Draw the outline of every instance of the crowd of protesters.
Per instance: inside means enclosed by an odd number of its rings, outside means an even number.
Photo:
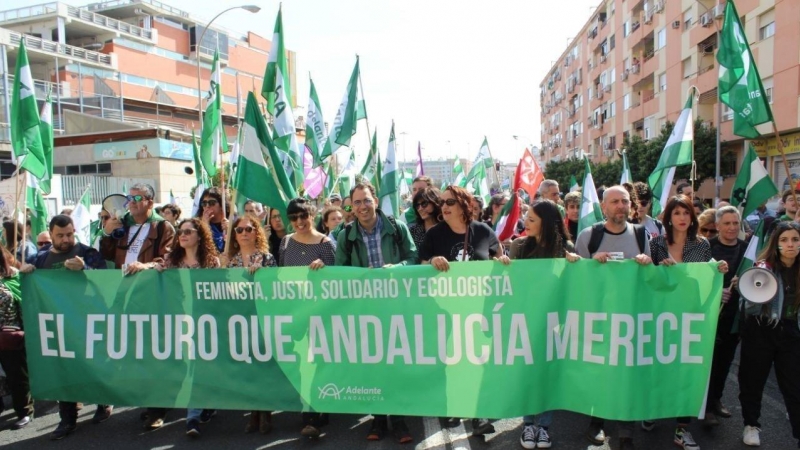
[[[224,191],[213,187],[203,192],[194,217],[182,218],[182,208],[172,203],[155,208],[153,186],[134,184],[127,194],[127,213],[121,219],[101,210],[97,242],[90,246],[76,242],[74,224],[67,209],[50,220],[49,230],[22,242],[22,225],[10,220],[3,224],[5,244],[0,251],[0,325],[5,329],[23,329],[18,274],[40,270],[83,270],[122,269],[127,276],[146,270],[245,268],[251,273],[276,267],[305,266],[317,271],[329,266],[384,268],[400,265],[429,264],[441,272],[461,262],[494,260],[499,264],[511,264],[520,259],[563,258],[570,262],[593,258],[599,265],[621,257],[645,266],[716,261],[724,282],[703,426],[715,427],[732,414],[722,402],[723,389],[740,342],[739,398],[744,418],[743,443],[753,446],[759,445],[761,399],[768,374],[773,367],[787,408],[794,438],[800,440],[800,331],[797,312],[800,308],[800,225],[796,222],[797,208],[790,190],[781,196],[782,214],[770,211],[763,205],[744,221],[736,208],[722,204],[707,210],[693,195],[690,184],[677,185],[677,195],[669,199],[660,218],[651,217],[653,196],[648,186],[640,182],[598,189],[605,221],[579,230],[582,196],[578,190],[561,197],[558,182],[545,179],[531,205],[525,205],[513,238],[500,242],[493,228],[509,198],[502,194],[493,195],[487,204],[457,185],[438,191],[429,177],[418,177],[412,184],[411,207],[399,218],[381,211],[374,186],[360,182],[345,196],[331,194],[321,210],[305,198],[292,199],[285,211],[264,208],[258,202],[248,201],[240,214],[223,215],[223,203],[232,204]],[[778,298],[764,306],[751,304],[738,296],[736,271],[744,256],[748,238],[762,220],[769,234],[758,265],[772,271],[779,282]],[[11,428],[22,429],[33,421],[33,400],[30,393],[24,343],[18,342],[16,348],[0,348],[0,359],[18,419]],[[524,449],[551,448],[552,411],[524,416],[520,444]],[[414,441],[403,416],[374,415],[366,439],[379,441],[391,432],[400,444]],[[63,401],[59,405],[60,422],[50,436],[60,440],[76,430],[79,403]],[[329,415],[308,410],[301,414],[300,435],[318,439]],[[691,417],[675,418],[674,444],[689,450],[700,449],[688,429]],[[605,419],[591,416],[585,434],[595,449],[608,444]],[[213,419],[215,410],[188,409],[185,434],[199,437],[201,424]],[[268,433],[272,430],[271,411],[251,411],[244,432]],[[163,427],[168,409],[148,407],[140,414],[146,430]],[[635,422],[619,422],[614,448],[632,449]],[[471,419],[473,436],[496,432],[488,417]],[[92,421],[100,424],[112,417],[113,405],[98,405]],[[657,423],[644,416],[638,424],[649,432]],[[442,418],[445,427],[459,425],[461,418]]]

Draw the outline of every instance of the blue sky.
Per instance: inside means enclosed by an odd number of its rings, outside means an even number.
[[[317,88],[326,121],[332,122],[357,54],[361,56],[361,68],[370,129],[377,127],[380,148],[385,151],[391,120],[395,121],[401,160],[404,147],[407,160],[415,159],[416,142],[421,140],[425,159],[456,155],[472,159],[486,134],[494,157],[509,162],[517,162],[526,143],[540,144],[539,83],[551,66],[593,12],[600,0],[493,0],[487,1],[405,0],[289,0],[282,3],[286,46],[298,53],[296,89],[299,107],[307,104],[310,72]],[[237,9],[221,16],[214,24],[242,33],[249,30],[271,39],[279,2],[259,0],[244,0],[241,4],[255,4],[263,8],[256,15]],[[164,0],[166,4],[188,11],[196,17],[208,20],[226,7],[238,4],[232,1],[184,0]],[[2,10],[35,4],[30,1],[5,0]],[[367,145],[367,138],[360,128],[357,145]],[[80,6],[86,2],[66,0],[69,5]],[[513,135],[522,136],[518,142]]]

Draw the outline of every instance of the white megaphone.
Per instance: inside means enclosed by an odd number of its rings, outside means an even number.
[[[768,303],[776,296],[778,288],[778,282],[776,277],[770,270],[759,267],[754,267],[745,271],[740,277],[738,283],[738,289],[743,298],[750,302],[760,304]]]
[[[127,211],[128,198],[124,195],[118,194],[113,194],[104,198],[102,202],[102,208],[107,211],[111,215],[116,218],[121,220]]]

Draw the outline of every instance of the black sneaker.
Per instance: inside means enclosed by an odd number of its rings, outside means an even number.
[[[199,437],[200,435],[199,423],[196,419],[192,419],[187,422],[187,424],[186,435],[192,437]]]
[[[70,421],[62,420],[54,431],[50,435],[51,440],[60,440],[76,430],[76,424],[74,421]]]
[[[204,409],[201,414],[200,417],[199,421],[204,424],[209,422],[217,413],[217,409]]]
[[[99,424],[104,422],[109,419],[111,415],[113,410],[113,406],[107,405],[97,405],[96,411],[92,419],[92,424]]]
[[[495,429],[492,424],[488,419],[472,419],[472,425],[473,429],[472,434],[474,436],[482,436],[486,434],[490,434],[495,433]]]
[[[404,420],[397,421],[393,421],[392,424],[393,432],[399,444],[404,444],[413,442],[413,438]]]
[[[603,427],[598,424],[590,423],[590,424],[585,433],[586,438],[593,444],[598,445],[604,445],[606,437]]]

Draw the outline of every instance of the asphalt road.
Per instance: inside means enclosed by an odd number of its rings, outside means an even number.
[[[5,410],[0,417],[0,447],[4,450],[34,450],[56,448],[62,450],[95,449],[176,449],[181,448],[204,449],[363,449],[376,450],[405,448],[447,450],[468,449],[520,449],[521,418],[499,420],[495,422],[496,433],[483,438],[470,437],[471,429],[469,421],[454,429],[442,429],[439,419],[415,417],[406,420],[416,442],[401,447],[390,436],[379,442],[367,442],[365,437],[369,427],[369,417],[350,415],[333,415],[321,438],[315,441],[300,437],[300,413],[276,413],[273,417],[274,431],[268,435],[243,433],[249,414],[241,411],[222,411],[209,423],[202,425],[201,436],[194,438],[185,437],[185,410],[171,410],[166,425],[157,431],[143,431],[139,415],[142,410],[134,408],[117,408],[108,422],[98,425],[90,423],[95,407],[88,404],[80,413],[77,431],[61,441],[50,441],[49,434],[58,424],[57,404],[50,402],[37,402],[37,419],[26,428],[16,431],[8,429],[15,419],[13,411]],[[702,450],[748,449],[741,441],[742,422],[735,376],[730,375],[723,400],[734,415],[729,419],[722,419],[722,425],[709,431],[696,421],[689,428]],[[797,448],[797,443],[792,437],[783,402],[774,377],[771,376],[765,391],[762,415],[761,450],[785,450]],[[550,431],[556,449],[585,449],[588,443],[582,435],[589,421],[585,416],[559,410]],[[662,419],[653,431],[645,432],[638,427],[634,439],[638,450],[676,449],[672,437],[674,422]],[[615,450],[615,428],[612,423],[607,431],[612,438],[611,445]],[[734,366],[731,373],[735,374],[739,366]],[[10,398],[6,397],[5,404],[10,406]]]

